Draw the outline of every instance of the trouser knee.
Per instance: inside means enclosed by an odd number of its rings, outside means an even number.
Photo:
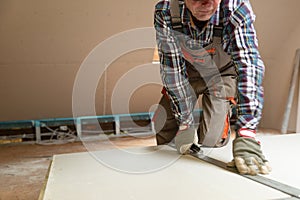
[[[157,109],[155,112],[153,119],[154,127],[156,134],[156,140],[158,145],[165,144],[171,142],[175,136],[178,130],[178,125],[174,115],[171,109],[170,102],[165,96],[163,96],[160,101]]]

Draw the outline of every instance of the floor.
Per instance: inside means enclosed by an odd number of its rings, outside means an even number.
[[[31,200],[38,199],[41,190],[53,155],[87,151],[84,145],[80,142],[71,143],[60,145],[37,145],[33,144],[5,145],[0,146],[0,200]],[[114,138],[109,141],[99,141],[100,145],[100,149],[107,149],[112,148],[111,143],[112,143],[119,148],[125,148],[131,146],[150,146],[155,144],[155,141],[153,137],[143,138],[136,138],[124,137],[122,138]]]
[[[86,147],[80,142],[74,142],[61,145],[47,145],[25,144],[19,144],[1,145],[0,148],[0,200],[29,200],[38,199],[48,170],[49,165],[51,162],[53,155],[87,151]],[[121,148],[136,146],[151,146],[155,145],[155,137],[123,137],[121,138],[112,138],[108,140],[97,141],[97,145],[98,150],[102,149]],[[277,134],[277,131],[269,130],[261,130],[258,134]]]

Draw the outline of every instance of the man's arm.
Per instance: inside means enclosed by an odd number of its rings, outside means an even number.
[[[265,68],[260,56],[258,49],[258,44],[255,30],[253,24],[255,18],[250,3],[247,1],[243,1],[231,14],[229,21],[229,27],[227,31],[230,35],[230,40],[231,42],[230,49],[233,61],[236,66],[238,74],[238,103],[237,107],[238,113],[237,129],[243,128],[255,130],[261,118],[263,103],[263,91],[262,82]]]
[[[179,125],[191,125],[193,122],[193,118],[192,114],[193,106],[192,100],[193,96],[193,92],[188,81],[185,64],[177,39],[171,27],[171,23],[170,14],[169,10],[164,10],[158,7],[163,5],[157,4],[154,19],[154,24],[156,31],[156,35],[158,48],[160,59],[160,69],[162,82],[172,103],[172,108]]]
[[[232,13],[230,18],[228,31],[231,43],[230,48],[233,61],[237,67],[238,77],[238,103],[237,107],[238,111],[237,132],[237,137],[233,143],[233,151],[234,161],[229,164],[236,166],[238,170],[241,174],[248,174],[255,175],[258,173],[267,174],[271,171],[271,167],[262,152],[260,142],[255,139],[257,126],[261,118],[263,103],[263,91],[262,82],[264,74],[264,65],[261,59],[258,49],[258,44],[255,30],[253,24],[255,18],[250,3],[247,1],[243,1]]]

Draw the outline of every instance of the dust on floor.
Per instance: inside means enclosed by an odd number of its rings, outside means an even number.
[[[46,177],[53,155],[80,152],[86,152],[88,148],[84,143],[78,142],[70,143],[58,145],[47,145],[25,144],[20,144],[0,145],[0,200],[31,200],[38,199]],[[97,149],[124,148],[131,146],[148,146],[155,145],[155,141],[153,137],[141,138],[136,138],[126,137],[124,138],[116,138],[108,140],[94,142],[93,149],[97,148]]]

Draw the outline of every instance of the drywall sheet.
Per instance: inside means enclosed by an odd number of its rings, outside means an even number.
[[[264,136],[257,135],[257,139],[261,142],[261,146],[265,156],[269,161],[272,167],[272,172],[268,175],[265,176],[265,177],[300,189],[300,175],[299,171],[300,167],[300,161],[299,157],[300,153],[300,133],[296,134],[274,135]],[[224,162],[229,162],[232,158],[232,141],[227,146],[217,149],[203,149],[205,154],[208,156]]]
[[[146,147],[123,149],[116,149],[104,151],[58,155],[54,156],[43,198],[45,200],[56,199],[54,200],[83,199],[99,199],[112,200],[117,199],[128,200],[181,199],[208,199],[212,200],[227,199],[248,200],[269,199],[285,199],[290,197],[290,196],[276,190],[263,185],[200,160],[189,155],[179,156],[175,150],[167,146],[159,147]],[[272,174],[266,177],[300,188],[299,174],[296,170],[300,167],[297,160],[300,147],[297,143],[300,139],[300,135],[286,135],[284,136],[273,136],[261,137],[260,139],[264,145],[263,148],[273,165],[274,170]],[[215,149],[205,149],[204,153],[210,156],[226,162],[231,160],[231,144],[223,148]]]

